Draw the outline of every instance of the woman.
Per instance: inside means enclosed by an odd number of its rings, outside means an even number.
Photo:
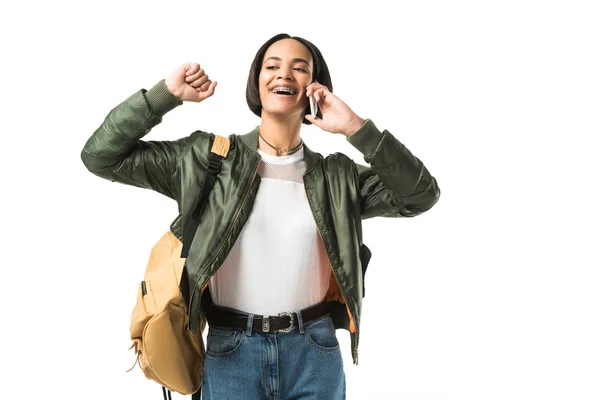
[[[436,181],[422,163],[387,130],[380,132],[370,119],[362,119],[334,94],[328,68],[319,50],[305,39],[279,33],[259,48],[249,74],[246,96],[249,107],[261,120],[260,125],[245,135],[230,135],[231,146],[203,215],[186,261],[189,296],[190,329],[197,330],[199,315],[206,316],[209,325],[202,388],[202,399],[260,399],[264,398],[299,399],[345,399],[345,373],[335,329],[342,328],[350,331],[353,361],[358,364],[358,339],[365,274],[371,251],[362,243],[361,220],[375,216],[412,217],[427,211],[437,202],[440,192]],[[213,95],[217,86],[197,63],[182,64],[171,76],[148,91],[142,89],[111,111],[104,124],[94,133],[82,151],[82,159],[90,171],[107,179],[154,190],[177,200],[184,226],[199,191],[201,171],[207,163],[207,133],[200,132],[175,141],[140,141],[167,112],[186,101],[200,102]],[[348,141],[362,152],[370,166],[357,164],[341,152],[325,157],[311,151],[300,139],[300,124],[313,124],[327,132],[346,135]],[[316,98],[319,111],[316,118],[310,115],[309,96]]]

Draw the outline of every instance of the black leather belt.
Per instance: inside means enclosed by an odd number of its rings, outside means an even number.
[[[254,315],[252,328],[256,331],[265,332],[288,332],[298,326],[297,316],[295,312],[283,312],[276,316],[270,316]],[[209,312],[207,314],[207,321],[210,326],[232,327],[234,328],[247,329],[248,316],[238,314],[222,309],[215,305],[211,305]],[[324,301],[316,305],[301,311],[303,323],[309,322],[328,313],[327,302]]]

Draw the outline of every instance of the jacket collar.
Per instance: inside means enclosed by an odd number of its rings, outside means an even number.
[[[240,138],[245,145],[252,151],[258,155],[257,146],[258,148],[258,132],[259,126],[257,125],[253,130],[245,134],[239,135]],[[306,164],[306,173],[309,173],[317,164],[321,155],[312,151],[305,143],[303,145],[304,149],[304,160]]]

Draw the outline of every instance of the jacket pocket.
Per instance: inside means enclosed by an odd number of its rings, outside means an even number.
[[[362,297],[365,297],[365,276],[369,261],[370,261],[371,257],[371,252],[369,248],[365,245],[363,243],[360,247],[359,256],[361,262],[362,274],[362,278],[363,292]]]

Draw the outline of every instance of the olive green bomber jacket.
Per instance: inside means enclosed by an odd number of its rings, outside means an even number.
[[[364,278],[371,254],[362,239],[362,220],[373,217],[413,217],[430,209],[439,200],[440,192],[437,182],[420,160],[387,130],[379,131],[371,120],[367,119],[361,128],[346,139],[363,154],[368,166],[359,164],[340,152],[324,157],[304,146],[306,172],[303,178],[307,198],[330,261],[332,279],[326,298],[336,329],[342,328],[350,331],[353,362],[358,365],[358,348],[362,299],[365,294]],[[179,238],[198,198],[208,164],[212,133],[197,131],[186,137],[171,141],[145,141],[141,139],[171,110],[184,102],[170,93],[162,79],[149,90],[140,89],[110,111],[100,126],[88,139],[81,152],[82,161],[89,171],[105,179],[157,191],[177,201],[179,214],[170,229]],[[181,290],[187,294],[190,329],[196,330],[200,314],[206,307],[208,281],[224,261],[249,217],[261,179],[257,172],[261,158],[257,151],[258,139],[258,126],[248,133],[229,135],[231,146],[209,197],[185,264],[185,283]]]

